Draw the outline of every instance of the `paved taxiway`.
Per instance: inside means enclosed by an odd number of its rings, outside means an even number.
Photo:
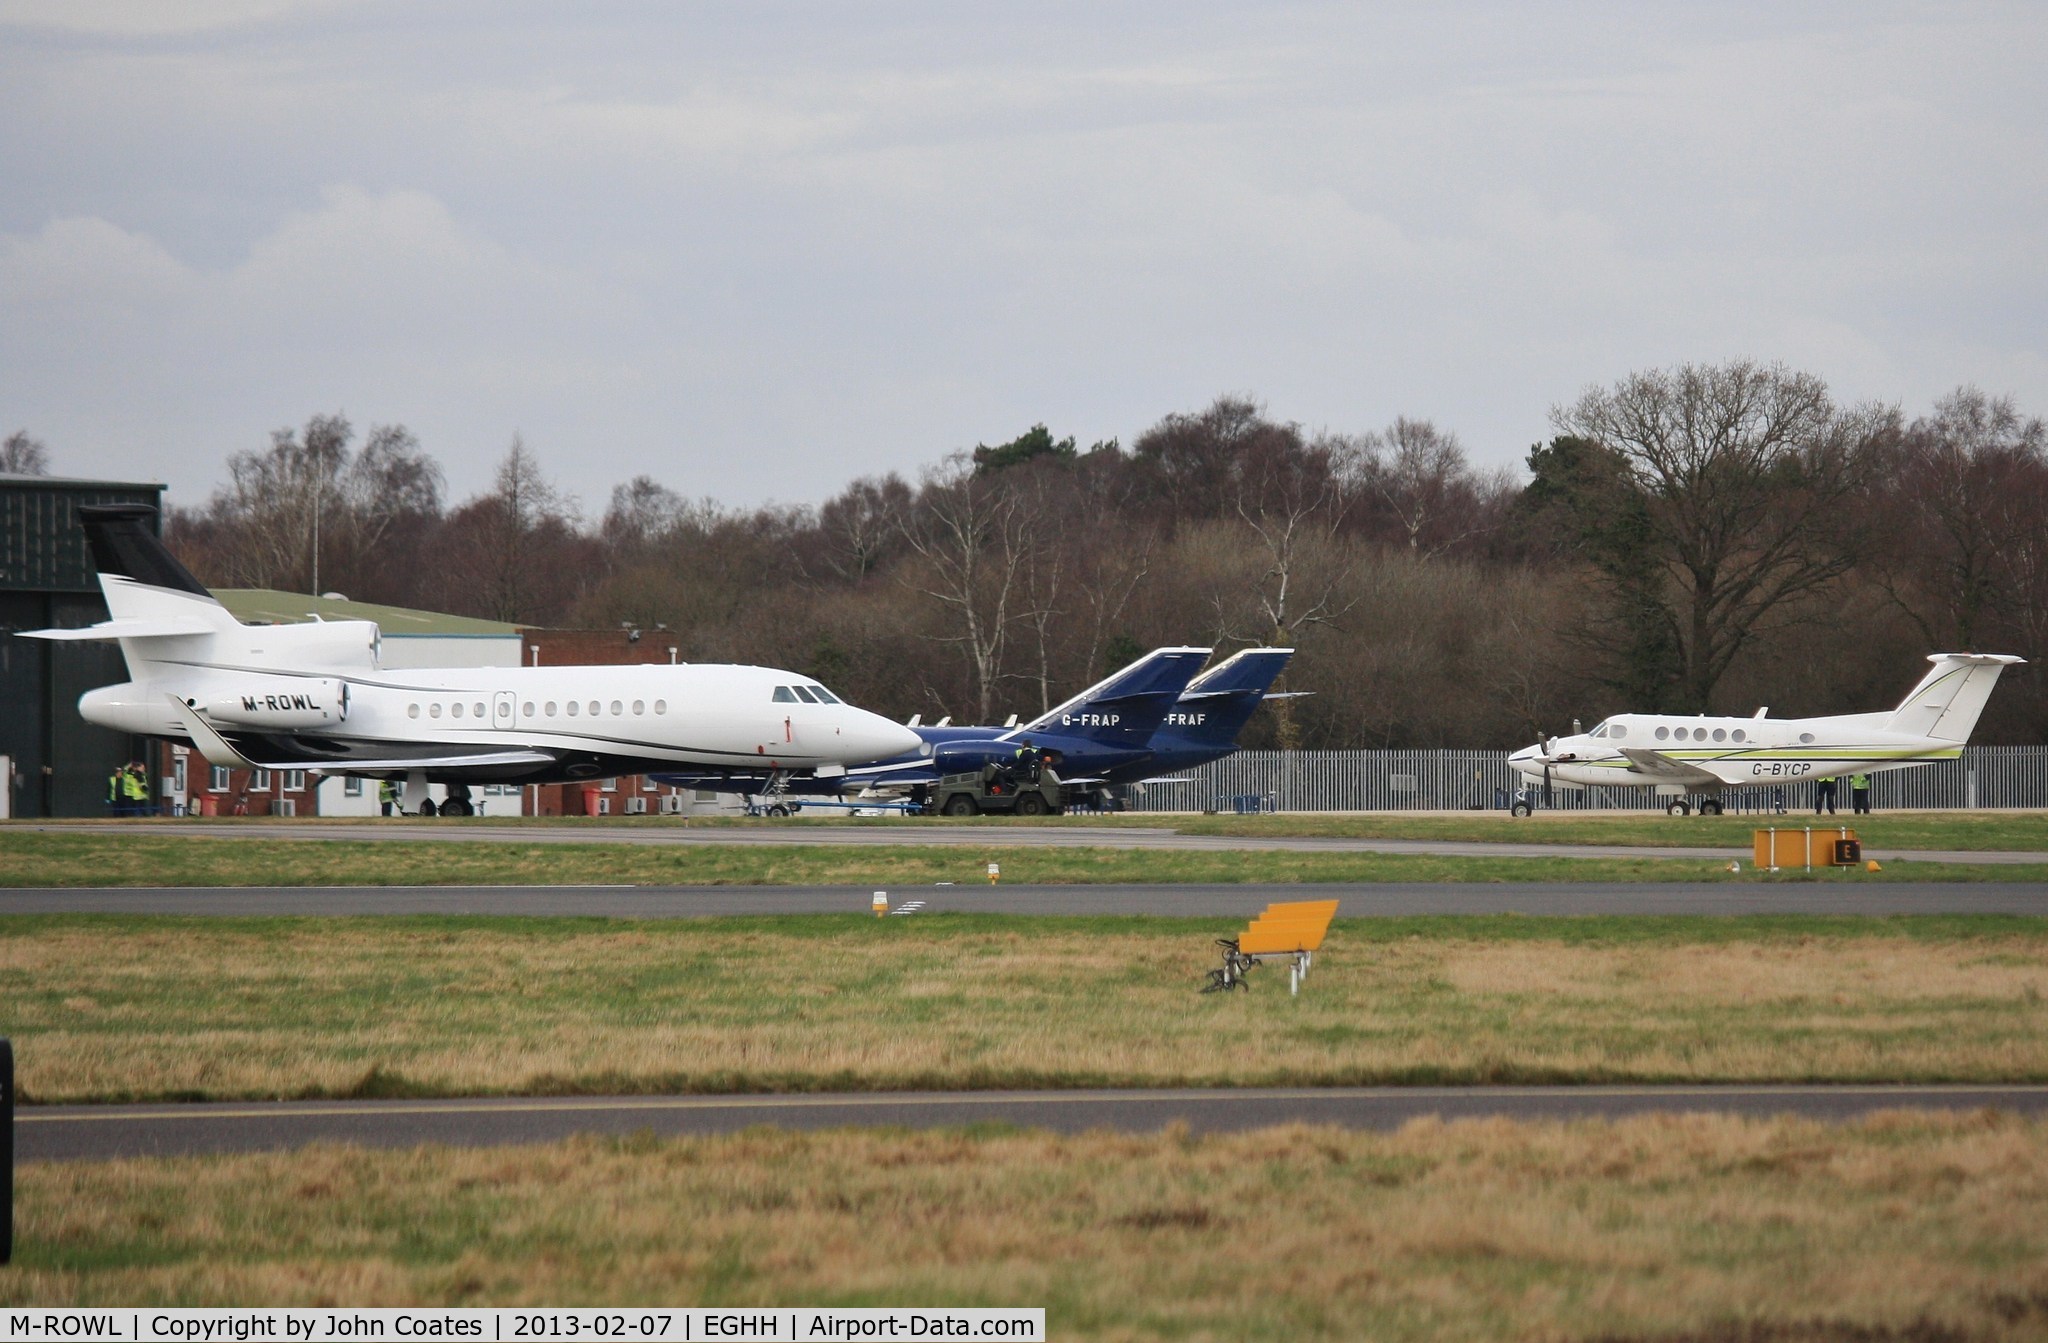
[[[1528,915],[1967,914],[2048,915],[2048,882],[1863,883],[1847,877],[1807,882],[1645,883],[1382,883],[1358,884],[902,886],[888,891],[893,904],[923,900],[923,911],[1056,915],[1153,915],[1240,919],[1277,900],[1338,898],[1345,917],[1519,913]],[[674,918],[772,914],[869,913],[874,888],[797,886],[641,887],[621,886],[428,886],[422,887],[0,888],[0,915],[52,913],[341,916],[414,914]]]
[[[804,845],[1099,848],[1189,851],[1413,854],[1460,857],[1570,858],[1749,859],[1750,849],[1371,838],[1183,834],[1168,828],[1077,825],[829,825],[805,822],[738,826],[501,826],[472,820],[341,825],[294,824],[289,822],[184,824],[176,822],[39,823],[21,828],[48,833],[132,833],[179,837],[400,842],[426,840],[522,844],[739,845]],[[1897,850],[1870,849],[1867,854],[1879,860],[2001,864],[2048,864],[2048,852]]]
[[[1387,1129],[1419,1117],[1547,1119],[1614,1117],[1650,1112],[1713,1112],[1758,1116],[1784,1114],[1834,1121],[1899,1107],[1965,1110],[1992,1108],[2034,1115],[2048,1114],[2048,1087],[1904,1086],[1744,1087],[1583,1087],[1377,1088],[916,1093],[187,1104],[174,1106],[28,1107],[17,1114],[17,1158],[38,1161],[291,1149],[318,1140],[388,1148],[426,1143],[481,1146],[552,1141],[575,1134],[707,1134],[766,1124],[802,1129],[879,1125],[922,1128],[996,1122],[1072,1133],[1100,1129],[1147,1133],[1180,1121],[1196,1132],[1232,1131],[1293,1122]]]

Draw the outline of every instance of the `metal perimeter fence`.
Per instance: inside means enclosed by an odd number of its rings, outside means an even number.
[[[1189,772],[1126,790],[1129,809],[1141,812],[1285,812],[1504,809],[1527,781],[1507,765],[1507,751],[1360,751],[1244,751]],[[1873,808],[1987,809],[2048,807],[2048,747],[1967,747],[1962,758],[1873,775]],[[1669,800],[1648,787],[1571,787],[1553,786],[1553,808],[1584,811],[1661,810]],[[1720,795],[1729,811],[1811,810],[1813,784],[1801,782],[1728,788]],[[1849,810],[1847,778],[1838,789],[1838,807]]]

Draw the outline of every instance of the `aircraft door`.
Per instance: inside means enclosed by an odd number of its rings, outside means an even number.
[[[497,692],[493,699],[492,726],[497,729],[511,729],[515,724],[515,695],[511,692]]]

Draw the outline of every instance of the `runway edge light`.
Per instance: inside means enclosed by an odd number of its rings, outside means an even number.
[[[872,905],[873,913],[878,917],[885,916],[889,911],[889,903],[886,891],[875,890],[872,897]]]

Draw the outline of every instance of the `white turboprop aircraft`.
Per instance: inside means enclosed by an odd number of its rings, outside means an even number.
[[[1929,656],[1933,668],[1894,711],[1770,721],[1761,708],[1753,718],[1632,714],[1611,716],[1587,732],[1532,745],[1509,756],[1512,767],[1532,780],[1601,786],[1653,786],[1676,793],[1666,810],[1684,815],[1695,805],[1702,814],[1720,814],[1722,788],[1899,769],[1959,757],[2004,667],[2025,661],[2013,655],[1941,653]],[[1528,815],[1529,802],[1517,801],[1515,812]]]
[[[373,621],[335,621],[269,626],[243,626],[185,569],[146,525],[155,510],[136,504],[79,508],[111,619],[88,628],[27,631],[27,638],[119,640],[131,680],[83,694],[79,711],[90,722],[125,732],[188,741],[214,765],[311,771],[404,780],[406,809],[431,814],[427,783],[544,783],[670,770],[830,772],[916,748],[920,739],[906,727],[842,702],[808,677],[765,667],[707,664],[384,670],[378,666],[379,628]],[[442,810],[467,816],[470,804],[454,799]]]

